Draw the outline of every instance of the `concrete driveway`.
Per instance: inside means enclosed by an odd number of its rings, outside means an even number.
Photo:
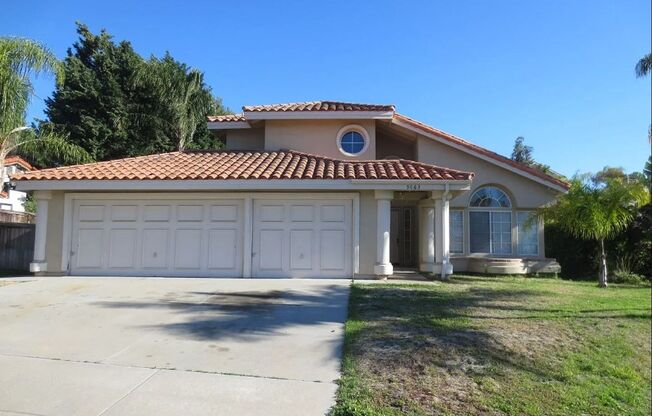
[[[349,282],[340,280],[291,280],[132,278],[45,278],[8,284],[0,280],[0,414],[73,415],[244,415],[248,414],[291,415],[325,414],[332,405],[339,375],[344,323],[347,312]]]

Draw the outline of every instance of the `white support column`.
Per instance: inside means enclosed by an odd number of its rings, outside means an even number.
[[[442,245],[441,249],[442,253],[442,261],[441,276],[443,280],[454,271],[450,259],[450,236],[449,229],[450,225],[449,212],[450,198],[448,194],[444,194],[442,198],[441,219],[442,227]]]
[[[49,201],[51,198],[51,191],[38,191],[33,194],[36,201],[36,216],[35,235],[34,256],[33,261],[30,265],[30,271],[34,273],[47,272],[46,253],[47,227],[48,223],[48,209]]]
[[[441,273],[441,278],[444,279],[454,271],[450,261],[449,208],[450,195],[444,192],[444,195],[435,200],[435,215],[436,219],[435,224],[436,243],[435,264],[434,273]]]
[[[390,237],[391,215],[391,201],[393,198],[393,191],[375,191],[375,197],[377,201],[377,252],[376,263],[374,267],[374,274],[383,277],[389,276],[393,274],[393,267],[390,261]]]
[[[419,243],[420,247],[420,257],[419,270],[428,273],[433,273],[435,269],[435,203],[433,199],[427,199],[420,202],[420,223],[419,227],[420,237]]]

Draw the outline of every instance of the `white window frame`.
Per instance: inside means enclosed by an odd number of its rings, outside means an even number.
[[[519,218],[519,214],[526,214],[533,215],[535,211],[529,210],[520,210],[515,212],[516,220],[516,237],[517,255],[527,257],[538,257],[540,254],[540,243],[539,239],[540,231],[540,224],[538,219],[535,220],[534,225],[535,229],[536,253],[523,253],[521,250],[520,231]]]
[[[335,138],[337,147],[342,154],[346,156],[353,157],[358,156],[366,152],[369,146],[370,140],[369,134],[365,128],[360,125],[355,124],[351,124],[343,127],[339,130]],[[342,148],[341,144],[341,140],[342,136],[349,132],[355,132],[360,133],[364,140],[364,145],[361,151],[356,153],[351,153],[347,152]]]

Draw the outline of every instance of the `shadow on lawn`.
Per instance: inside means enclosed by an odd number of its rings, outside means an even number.
[[[284,333],[286,329],[293,326],[314,325],[325,323],[343,323],[346,319],[346,308],[349,288],[342,285],[333,285],[313,290],[309,293],[273,290],[269,291],[225,292],[192,292],[170,293],[162,298],[154,301],[134,301],[126,302],[106,301],[96,303],[100,307],[120,309],[167,309],[183,316],[183,320],[146,326],[144,328],[168,331],[180,337],[201,340],[239,339],[249,341],[255,341],[267,335]]]

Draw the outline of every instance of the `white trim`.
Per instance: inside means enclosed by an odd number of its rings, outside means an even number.
[[[394,115],[394,111],[244,111],[243,113],[246,119],[251,120],[298,119],[392,119]]]
[[[369,146],[370,140],[369,135],[366,129],[360,125],[354,124],[350,124],[341,128],[338,132],[335,138],[337,148],[343,155],[351,157],[355,157],[366,152]],[[356,132],[360,134],[363,138],[364,142],[363,148],[359,152],[355,153],[351,153],[347,152],[342,148],[341,143],[342,136],[349,132]]]
[[[340,179],[331,180],[311,179],[226,180],[30,180],[17,182],[17,188],[22,191],[37,190],[97,191],[123,191],[136,190],[159,191],[185,191],[189,190],[206,191],[284,190],[289,191],[312,190],[383,190],[416,191],[445,190],[447,184],[451,190],[470,190],[471,180],[414,180],[400,179],[396,180]]]
[[[244,121],[232,121],[228,122],[207,122],[207,128],[210,130],[215,130],[236,129],[248,129],[252,128],[248,122]]]
[[[563,193],[567,193],[567,190],[559,185],[514,167],[508,164],[495,159],[462,145],[456,144],[433,133],[427,132],[414,126],[409,123],[393,118],[391,123],[407,129],[423,136],[434,140],[438,142],[479,158],[508,170],[514,173]]]
[[[360,207],[360,197],[358,193],[355,193],[353,200],[353,215],[352,219],[353,237],[353,275],[359,274],[360,262],[359,255],[360,257],[360,218],[361,214]]]
[[[243,219],[243,259],[242,278],[252,278],[252,247],[253,225],[253,198],[247,195],[244,199],[243,214],[244,218]]]
[[[308,193],[288,192],[272,193],[268,192],[212,193],[191,192],[181,194],[165,193],[66,193],[64,197],[64,208],[61,268],[64,274],[68,275],[70,271],[69,263],[72,246],[73,210],[75,200],[129,200],[133,199],[146,200],[158,200],[199,199],[206,200],[237,199],[244,200],[243,249],[243,277],[252,277],[251,265],[253,260],[251,256],[253,241],[253,200],[269,199],[334,200],[351,200],[353,208],[352,219],[352,257],[353,275],[359,272],[359,243],[360,209],[359,194],[354,192],[322,193]],[[249,253],[248,263],[247,267],[247,253]],[[249,204],[249,214],[246,213]],[[42,263],[45,267],[46,263]]]

